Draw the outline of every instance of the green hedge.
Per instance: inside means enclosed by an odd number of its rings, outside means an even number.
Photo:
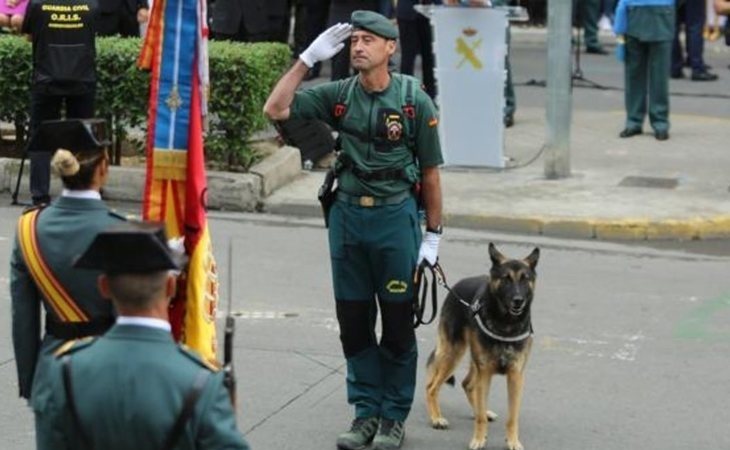
[[[256,161],[256,156],[246,144],[252,134],[266,127],[267,122],[261,111],[266,98],[274,84],[289,64],[291,56],[288,46],[276,43],[236,43],[216,41],[210,43],[210,74],[211,80],[209,133],[206,138],[207,159],[222,163],[230,168],[237,166],[247,168]],[[136,69],[136,61],[141,43],[140,39],[110,38],[98,38],[97,43],[97,67],[98,79],[96,104],[98,117],[105,117],[113,126],[117,148],[126,136],[126,132],[131,126],[146,129],[147,107],[149,92],[149,74]],[[18,141],[22,144],[28,119],[29,101],[29,84],[32,70],[30,42],[20,36],[0,36],[0,120],[16,123],[16,130],[21,130]]]

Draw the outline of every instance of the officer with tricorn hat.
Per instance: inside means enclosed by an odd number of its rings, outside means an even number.
[[[50,392],[36,410],[39,449],[85,449],[126,450],[132,448],[249,449],[247,443],[236,427],[234,412],[223,382],[223,373],[210,365],[192,351],[174,343],[168,320],[168,306],[176,285],[175,273],[184,265],[184,255],[169,249],[162,224],[128,222],[100,232],[74,264],[74,268],[101,272],[97,285],[102,296],[111,299],[118,313],[114,326],[102,337],[71,342],[56,352],[57,363],[47,375]]]

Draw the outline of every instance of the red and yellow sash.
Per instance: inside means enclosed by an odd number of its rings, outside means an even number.
[[[41,210],[35,210],[21,215],[18,225],[18,236],[20,248],[30,273],[51,309],[55,312],[59,320],[63,322],[89,322],[88,316],[82,311],[55,276],[42,257],[38,243],[36,226],[38,217]]]

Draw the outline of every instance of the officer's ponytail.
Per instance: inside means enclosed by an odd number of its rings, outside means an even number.
[[[64,187],[70,190],[82,190],[89,189],[92,183],[96,167],[105,160],[105,152],[101,151],[85,151],[73,153],[65,149],[58,149],[53,156],[51,163],[51,168],[54,174],[61,177]]]

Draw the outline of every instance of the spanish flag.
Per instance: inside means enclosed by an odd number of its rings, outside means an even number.
[[[203,142],[203,129],[204,117],[207,113],[208,69],[206,10],[205,0],[155,0],[149,25],[138,63],[141,68],[151,70],[151,86],[148,112],[147,161],[146,183],[143,204],[143,219],[164,222],[169,238],[184,237],[185,250],[189,258],[188,268],[179,276],[177,294],[170,305],[170,319],[175,339],[198,351],[207,361],[216,362],[216,344],[215,319],[218,297],[217,271],[206,216],[206,177]]]

